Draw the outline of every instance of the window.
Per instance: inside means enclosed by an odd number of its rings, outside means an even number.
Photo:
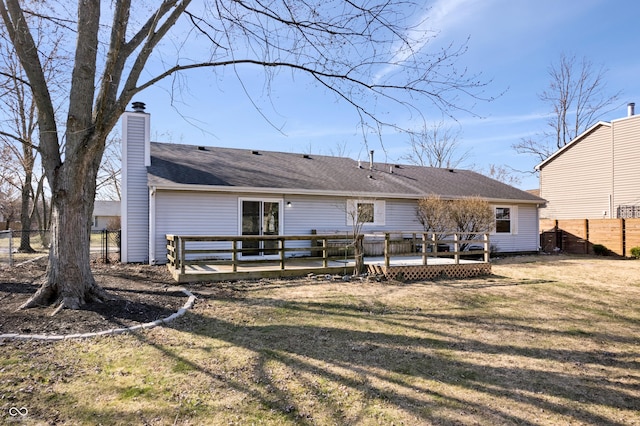
[[[512,207],[495,207],[495,218],[496,222],[495,231],[497,233],[512,233]]]
[[[346,205],[347,210],[346,225],[353,225],[355,221],[364,225],[372,225],[381,226],[385,224],[385,201],[381,200],[363,200],[349,199]]]
[[[374,204],[370,203],[358,202],[357,205],[357,210],[358,222],[363,223],[374,223]]]

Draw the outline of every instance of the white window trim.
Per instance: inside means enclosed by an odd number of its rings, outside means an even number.
[[[383,200],[361,199],[347,199],[346,204],[346,225],[350,226],[354,226],[354,220],[357,217],[355,213],[357,209],[357,205],[361,203],[374,204],[374,221],[372,222],[362,223],[363,227],[384,226],[386,221],[386,202]]]
[[[495,222],[496,218],[496,210],[499,208],[506,208],[510,209],[510,233],[502,232],[497,232],[496,228],[491,234],[494,235],[518,235],[518,206],[514,205],[493,205],[494,219]]]

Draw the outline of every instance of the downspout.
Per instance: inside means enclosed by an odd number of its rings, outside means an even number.
[[[156,221],[155,215],[156,197],[156,187],[152,185],[149,189],[149,239],[148,237],[149,245],[149,265],[156,265],[157,263],[155,245]]]
[[[609,215],[609,219],[613,219],[614,217],[612,216],[613,210],[613,195],[611,194],[609,194]]]
[[[535,222],[536,230],[535,235],[539,236],[538,237],[537,245],[538,249],[537,250],[538,254],[542,252],[541,238],[540,225],[540,221],[539,212],[540,204],[536,204],[536,218]]]

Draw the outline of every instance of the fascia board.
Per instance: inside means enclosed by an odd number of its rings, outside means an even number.
[[[418,200],[431,194],[410,194],[388,193],[357,192],[337,191],[324,191],[303,189],[281,188],[249,187],[221,186],[202,185],[192,184],[156,184],[152,185],[158,190],[189,191],[202,192],[233,193],[271,194],[296,195],[329,196],[360,198],[401,199]],[[489,203],[543,204],[545,200],[508,199],[500,198],[486,198]],[[444,196],[443,198],[448,199],[463,198],[461,197],[448,197]]]

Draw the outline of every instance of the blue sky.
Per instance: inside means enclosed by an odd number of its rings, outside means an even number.
[[[637,26],[640,15],[640,2],[601,0],[439,0],[428,3],[430,28],[439,30],[439,41],[463,41],[469,36],[468,49],[459,64],[491,81],[486,95],[503,94],[492,102],[478,102],[469,106],[474,114],[456,113],[461,151],[469,150],[471,155],[465,166],[483,170],[490,164],[505,165],[521,170],[532,170],[538,159],[516,153],[510,146],[523,138],[544,132],[549,108],[537,97],[549,84],[548,67],[564,53],[589,60],[596,66],[607,68],[606,81],[610,92],[622,91],[620,107],[601,119],[606,121],[626,116],[626,102],[637,102],[640,107],[640,32]],[[303,77],[291,78],[286,72],[279,75],[268,91],[260,69],[251,69],[242,78],[251,95],[249,99],[230,69],[213,78],[210,73],[199,71],[186,75],[187,87],[171,101],[169,81],[146,90],[135,98],[147,104],[147,110],[151,115],[152,139],[158,141],[330,155],[343,150],[346,156],[367,160],[367,149],[375,150],[376,161],[395,162],[409,150],[408,137],[388,132],[383,135],[382,142],[370,138],[366,146],[358,129],[358,118],[352,107],[336,101],[335,96],[316,86]],[[537,188],[538,182],[534,175],[524,175],[520,187],[524,189]],[[442,118],[430,105],[418,106],[435,122]],[[384,111],[400,118],[402,111]]]

